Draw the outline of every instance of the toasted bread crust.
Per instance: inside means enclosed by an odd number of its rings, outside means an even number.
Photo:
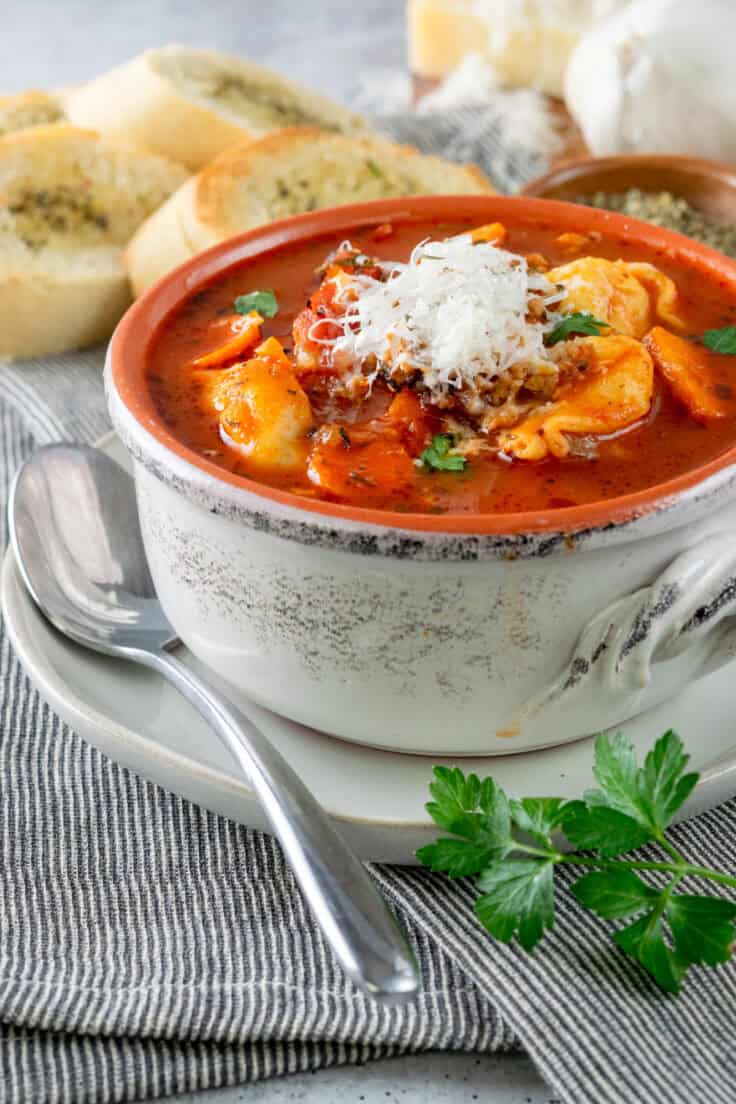
[[[197,177],[192,177],[181,186],[163,205],[148,218],[133,236],[125,252],[125,262],[135,298],[172,269],[192,256],[220,240],[205,225],[190,216],[196,208]]]

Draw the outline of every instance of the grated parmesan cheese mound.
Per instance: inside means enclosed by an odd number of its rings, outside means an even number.
[[[544,346],[544,337],[553,324],[545,312],[561,299],[561,292],[541,274],[530,270],[525,258],[485,242],[473,243],[468,233],[445,241],[426,241],[415,248],[408,264],[394,264],[386,281],[356,277],[343,282],[335,299],[346,308],[340,321],[342,334],[330,342],[332,363],[342,372],[346,390],[379,374],[400,384],[409,383],[425,392],[430,402],[441,407],[459,402],[467,412],[477,416],[508,401],[527,384],[535,393],[556,383],[557,371],[552,352]],[[542,389],[538,381],[541,375],[547,381]]]

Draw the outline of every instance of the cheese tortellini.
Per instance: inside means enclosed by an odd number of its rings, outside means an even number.
[[[682,324],[676,312],[677,300],[677,288],[673,281],[648,262],[611,261],[603,258],[586,256],[552,269],[546,274],[550,282],[563,286],[566,291],[565,299],[560,302],[559,308],[563,313],[585,312],[606,323],[617,333],[640,340],[657,320],[681,330]]]
[[[567,435],[610,434],[626,428],[647,414],[651,404],[654,384],[652,359],[644,346],[638,341],[626,336],[617,335],[605,338],[594,337],[579,339],[576,343],[576,352],[585,354],[578,362],[577,377],[561,387],[558,400],[537,409],[516,426],[500,434],[498,446],[505,455],[519,459],[536,461],[551,456],[562,459],[570,453],[571,445]]]
[[[254,469],[290,470],[304,465],[309,447],[308,434],[314,424],[310,402],[279,342],[271,337],[258,347],[254,357],[221,373],[213,384],[210,400],[219,417],[221,434],[225,441],[239,450]]]

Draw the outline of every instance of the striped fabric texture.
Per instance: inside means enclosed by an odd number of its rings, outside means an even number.
[[[481,931],[472,914],[473,888],[411,868],[375,867],[374,876],[410,934],[424,975],[422,993],[411,1005],[383,1008],[354,989],[341,974],[309,916],[278,848],[269,837],[208,813],[126,771],[84,743],[51,713],[26,680],[4,637],[0,641],[0,1104],[113,1104],[433,1048],[485,1052],[524,1047],[557,1098],[570,1104],[731,1104],[736,1098],[736,968],[694,972],[680,1000],[665,997],[610,941],[609,926],[579,909],[562,890],[556,928],[533,956],[494,942]],[[108,428],[101,386],[102,353],[97,350],[33,364],[0,366],[0,493],[3,507],[13,470],[36,446],[58,439],[93,441]],[[736,800],[673,831],[675,840],[694,862],[734,869]],[[513,184],[531,168],[510,155],[506,179]],[[446,148],[447,134],[424,143]],[[406,122],[392,132],[410,139]]]
[[[395,140],[415,146],[427,153],[445,157],[453,161],[477,164],[500,191],[512,193],[533,177],[546,171],[548,164],[546,158],[530,144],[530,136],[523,124],[523,115],[518,116],[518,125],[514,126],[504,114],[503,102],[524,93],[512,92],[486,106],[458,106],[446,111],[419,115],[409,111],[377,118],[377,127]]]

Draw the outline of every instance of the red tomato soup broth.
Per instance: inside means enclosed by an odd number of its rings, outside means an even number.
[[[500,438],[513,443],[519,426],[537,418],[540,439],[552,439],[539,415],[567,402],[569,426],[584,372],[589,370],[584,334],[614,334],[614,323],[571,337],[570,353],[576,374],[573,382],[561,382],[537,404],[532,391],[522,389],[517,423],[495,425],[486,436],[466,407],[455,406],[456,388],[446,389],[448,406],[439,406],[403,362],[403,374],[375,375],[357,398],[335,393],[331,374],[322,363],[302,371],[296,361],[293,324],[310,301],[319,301],[324,261],[346,237],[362,259],[405,262],[422,240],[442,241],[473,230],[473,221],[408,220],[328,234],[273,250],[230,270],[194,295],[166,319],[152,340],[147,363],[147,382],[154,405],[170,431],[183,445],[225,470],[303,497],[372,508],[421,513],[500,514],[547,511],[609,500],[658,485],[716,458],[736,440],[736,356],[711,354],[703,387],[716,396],[717,412],[697,415],[670,382],[666,370],[655,370],[648,405],[621,432],[562,432],[561,439],[574,444],[569,454],[526,458],[498,445]],[[702,271],[616,234],[589,234],[578,242],[546,221],[517,226],[507,223],[502,249],[526,257],[542,274],[586,257],[651,265],[676,284],[679,327],[654,316],[641,340],[656,362],[667,362],[651,333],[702,348],[697,339],[706,331],[736,325],[736,291]],[[223,430],[221,397],[213,403],[213,384],[243,363],[248,373],[270,337],[279,341],[286,359],[282,370],[270,350],[263,353],[272,380],[283,374],[283,393],[291,403],[290,364],[308,401],[292,464],[254,463],[255,454],[234,444]],[[273,292],[279,309],[273,317],[262,316],[257,347],[235,353],[211,369],[193,364],[232,340],[233,305],[237,298],[265,288]],[[271,411],[274,422],[279,417],[278,394],[273,391]]]

